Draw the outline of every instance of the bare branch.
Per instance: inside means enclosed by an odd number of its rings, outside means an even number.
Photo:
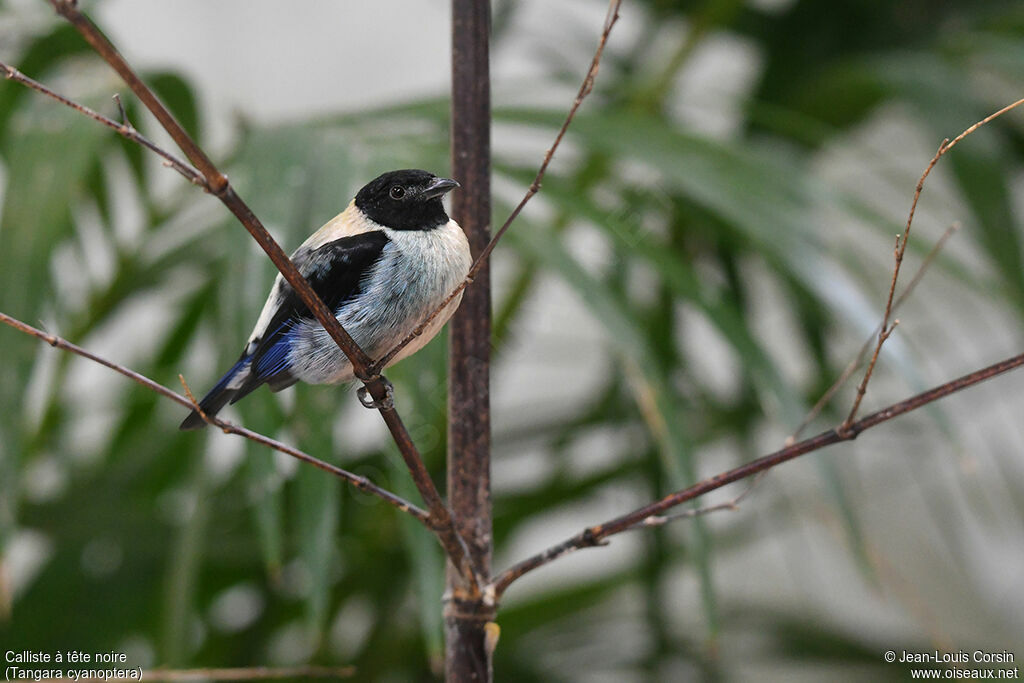
[[[789,446],[797,440],[806,428],[814,421],[836,393],[862,364],[873,340],[880,330],[880,325],[865,341],[855,356],[850,361],[839,376],[822,395],[790,436],[784,442],[784,446]],[[953,223],[943,234],[926,256],[908,285],[893,304],[893,311],[897,310],[912,293],[949,239],[960,227],[960,223]]]
[[[344,329],[249,207],[236,193],[225,176],[215,165],[102,33],[78,8],[76,0],[50,0],[57,13],[68,20],[101,57],[118,73],[129,87],[156,118],[205,179],[205,188],[224,203],[254,238],[314,316],[326,330],[351,362],[355,376],[362,381],[374,400],[422,497],[430,512],[431,526],[455,566],[477,586],[482,582],[466,554],[464,541],[458,537],[448,510],[427,471],[422,459],[400,417],[391,404],[386,402],[387,385],[375,369],[371,371],[371,360]]]
[[[49,0],[57,13],[71,23],[74,27],[93,48],[121,77],[134,93],[153,114],[190,161],[207,180],[210,192],[215,196],[228,189],[228,180],[215,166],[161,102],[155,94],[138,76],[116,49],[95,25],[78,8],[76,0]]]
[[[116,104],[118,108],[121,117],[121,121],[123,125],[130,125],[126,109],[118,93],[115,93],[112,97]]]
[[[878,333],[877,343],[862,380],[858,387],[854,401],[848,416],[840,426],[838,430],[843,431],[851,427],[862,401],[879,356],[883,344],[893,331],[889,324],[893,310],[895,290],[917,207],[926,179],[940,159],[959,142],[982,126],[1024,103],[1022,98],[970,126],[951,141],[944,139],[935,154],[924,170],[916,186],[902,239],[898,237],[895,253],[895,264],[882,321]]]
[[[783,444],[786,448],[794,444],[806,427],[819,415],[821,411],[838,390],[853,374],[863,361],[877,331],[867,338],[855,357],[850,362],[841,374],[812,408],[791,435],[787,437]],[[742,492],[731,500],[706,507],[691,509],[666,515],[647,518],[633,528],[640,528],[660,525],[680,519],[691,518],[723,510],[737,510],[741,502],[750,496],[766,475],[766,471],[758,474]],[[894,303],[893,310],[897,310],[915,289],[948,240],[960,227],[959,223],[955,223],[946,230],[927,255],[909,283]]]
[[[553,157],[584,99],[592,92],[599,69],[602,55],[612,30],[619,18],[620,0],[611,0],[603,29],[592,62],[569,111],[552,144],[545,154],[536,176],[524,196],[476,259],[464,280],[406,337],[372,365],[374,372],[379,372],[402,349],[422,334],[435,318],[469,285],[473,282],[474,278],[487,261],[493,249],[533,196],[539,192],[542,180]]]
[[[188,181],[209,191],[209,187],[204,177],[188,164],[149,140],[135,129],[128,121],[119,98],[115,98],[122,114],[122,123],[118,123],[107,117],[50,89],[42,84],[26,76],[15,68],[0,61],[0,71],[8,80],[12,80],[55,100],[108,127],[127,139],[143,146],[164,159],[166,165],[179,173]]]
[[[652,515],[632,526],[627,530],[634,530],[662,526],[673,521],[681,519],[689,519],[719,511],[729,510],[734,511],[739,508],[732,500],[722,503],[700,508],[683,510],[664,515]],[[744,493],[744,495],[749,492],[753,488],[748,488]]]
[[[400,510],[409,514],[429,528],[432,528],[432,522],[427,512],[398,496],[378,486],[365,477],[355,474],[319,459],[284,443],[221,419],[203,415],[205,421],[227,433],[237,435],[273,449],[314,466],[343,480],[362,491],[376,496]],[[171,400],[186,408],[192,409],[197,405],[193,397],[186,398],[145,376],[119,364],[97,355],[58,336],[50,334],[0,312],[0,321],[13,328],[42,340],[51,346],[77,355],[102,365]]]
[[[783,446],[788,447],[795,443],[804,430],[820,413],[837,391],[853,374],[863,361],[877,331],[867,338],[859,351],[836,380],[815,404],[791,435],[785,439]],[[750,496],[766,475],[766,471],[758,474],[742,492],[731,500],[715,505],[678,512],[669,515],[650,517],[633,528],[638,528],[661,525],[678,519],[691,518],[723,510],[737,510],[741,502]],[[960,227],[960,223],[953,223],[943,234],[929,252],[907,286],[893,304],[894,312],[905,301],[917,286],[948,240]]]
[[[946,383],[870,414],[851,424],[844,430],[832,429],[702,481],[688,488],[670,494],[659,500],[603,523],[589,527],[578,534],[514,565],[497,576],[484,592],[495,601],[499,600],[510,584],[527,573],[579,549],[606,544],[609,537],[643,524],[647,519],[661,515],[667,510],[731,483],[773,468],[787,461],[834,444],[855,439],[862,432],[966,388],[980,383],[1024,365],[1024,354],[1019,354]]]
[[[1021,99],[969,127],[952,141],[944,140],[917,183],[904,234],[897,237],[894,252],[895,263],[883,319],[877,330],[877,343],[864,377],[858,388],[855,402],[846,420],[838,427],[797,443],[792,443],[840,385],[852,374],[866,350],[870,340],[789,439],[783,449],[669,495],[660,500],[602,524],[590,527],[573,537],[511,567],[496,577],[484,592],[496,603],[511,583],[525,574],[578,549],[607,544],[608,537],[628,530],[665,524],[673,520],[697,516],[724,509],[734,509],[756,486],[762,474],[784,462],[833,444],[854,439],[863,431],[958,391],[1024,365],[1024,353],[964,376],[854,421],[883,344],[900,322],[891,318],[893,311],[913,290],[936,255],[957,226],[952,226],[937,243],[899,299],[895,299],[895,291],[914,215],[926,178],[942,156],[963,139],[983,125],[1024,103]],[[692,510],[665,515],[661,513],[699,496],[755,474],[759,477],[732,501]]]
[[[68,20],[90,45],[120,76],[158,121],[205,179],[208,191],[219,198],[232,211],[265,251],[288,282],[352,362],[356,376],[365,381],[371,379],[366,370],[370,360],[337,321],[248,206],[235,192],[226,177],[177,121],[155,94],[139,77],[105,36],[78,8],[76,0],[49,0],[59,14]]]
[[[659,526],[681,519],[688,519],[720,511],[735,511],[739,509],[740,503],[750,496],[753,491],[766,475],[768,471],[762,471],[753,477],[753,479],[743,491],[732,499],[718,504],[675,512],[663,515],[653,515],[644,519],[628,530]]]
[[[471,558],[488,581],[490,577],[493,540],[491,493],[490,355],[491,347],[491,295],[489,275],[486,269],[478,273],[476,286],[466,293],[448,327],[448,396],[446,454],[446,491],[455,526],[466,541]],[[450,152],[451,172],[467,189],[452,196],[451,215],[462,226],[472,255],[478,253],[490,242],[491,212],[490,3],[477,0],[450,0],[451,52]],[[486,604],[478,587],[466,587],[466,581],[448,568],[445,573],[443,605],[445,675],[448,681],[491,681],[493,668],[486,625],[495,619],[495,606]]]

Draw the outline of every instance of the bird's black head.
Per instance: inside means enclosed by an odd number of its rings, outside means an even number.
[[[355,205],[371,219],[383,226],[397,230],[431,230],[447,223],[449,219],[442,204],[441,197],[459,184],[453,180],[438,177],[426,171],[414,169],[408,169],[388,172],[371,181],[358,192],[355,198]]]

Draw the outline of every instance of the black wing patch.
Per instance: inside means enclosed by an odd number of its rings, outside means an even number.
[[[339,239],[303,254],[301,248],[292,256],[293,260],[301,263],[299,268],[317,294],[331,311],[336,311],[346,301],[361,293],[362,283],[370,268],[377,260],[389,240],[383,231],[373,231]],[[289,373],[286,365],[289,342],[287,336],[299,321],[314,319],[308,308],[287,282],[282,282],[282,301],[253,351],[250,376],[231,399],[232,404],[265,382],[275,391],[288,387],[296,381]]]

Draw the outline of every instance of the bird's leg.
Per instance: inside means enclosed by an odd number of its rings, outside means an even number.
[[[381,376],[380,379],[384,386],[385,390],[385,397],[379,401],[375,400],[370,396],[366,386],[362,386],[357,389],[357,395],[360,402],[363,406],[369,409],[388,409],[393,408],[393,384],[385,377]]]

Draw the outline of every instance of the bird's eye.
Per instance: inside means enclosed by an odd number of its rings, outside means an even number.
[[[396,185],[391,187],[389,193],[391,198],[397,200],[402,199],[405,195],[405,189],[401,186]]]

